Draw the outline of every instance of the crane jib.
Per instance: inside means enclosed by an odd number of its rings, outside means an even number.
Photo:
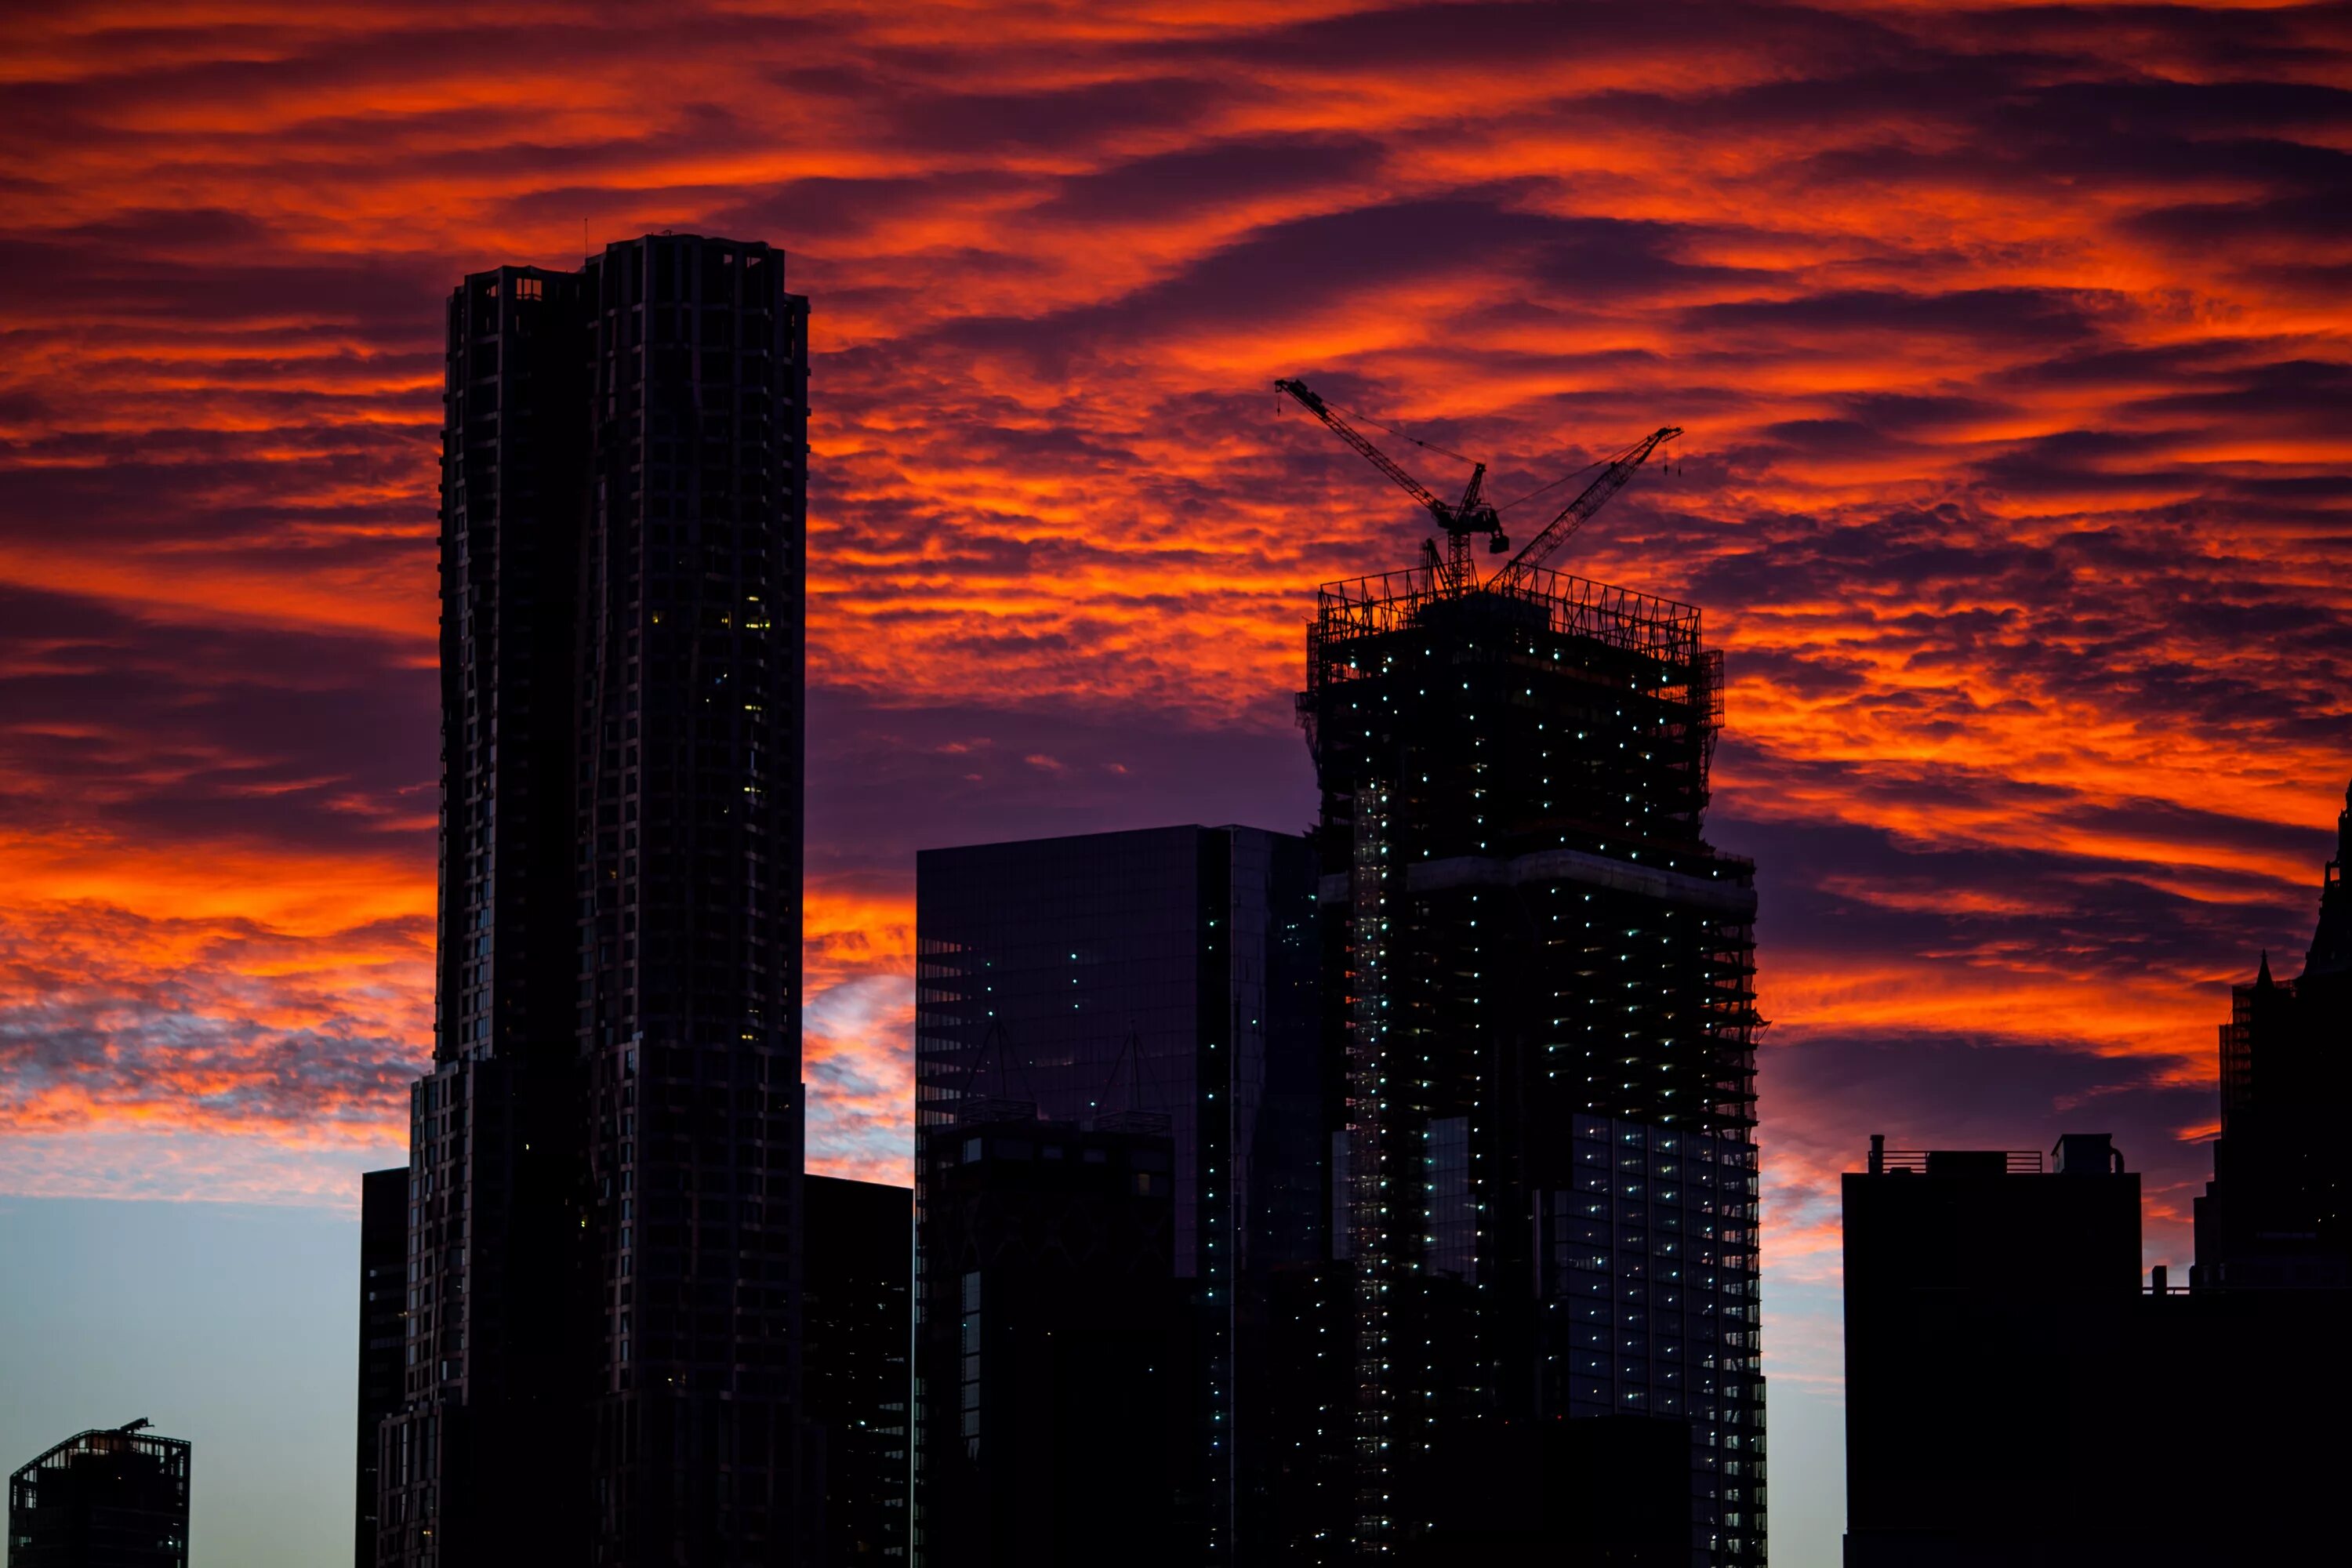
[[[1341,416],[1300,380],[1287,378],[1276,381],[1276,387],[1295,400],[1434,516],[1447,534],[1447,548],[1442,557],[1432,542],[1425,548],[1433,579],[1447,592],[1457,593],[1478,584],[1469,541],[1474,534],[1486,533],[1492,552],[1498,553],[1510,548],[1496,509],[1482,498],[1487,465],[1477,462],[1459,502],[1449,505]],[[1619,456],[1487,582],[1488,588],[1504,589],[1517,585],[1624,485],[1660,444],[1683,433],[1679,427],[1663,427]]]

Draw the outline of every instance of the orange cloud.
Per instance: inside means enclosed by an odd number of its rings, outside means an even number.
[[[342,1152],[397,1147],[401,1082],[428,1049],[436,773],[433,567],[442,292],[464,271],[507,259],[569,266],[587,241],[667,226],[775,239],[815,303],[807,1011],[813,1157],[838,1171],[904,1172],[912,970],[910,854],[922,844],[1195,818],[1303,826],[1313,795],[1287,710],[1315,584],[1408,561],[1422,520],[1266,385],[1279,373],[1493,464],[1492,493],[1519,496],[1666,419],[1690,430],[1558,563],[1702,605],[1733,672],[1713,831],[1761,863],[1768,1076],[1873,1037],[2005,1042],[2004,1072],[2048,1058],[2185,1129],[2229,980],[2263,947],[2297,948],[2347,760],[2342,674],[2352,642],[2349,339],[2350,23],[2324,8],[1712,7],[1597,54],[1574,10],[1495,5],[774,7],[195,5],[108,0],[0,21],[10,288],[0,302],[0,873],[8,879],[0,1187],[118,1190],[123,1138],[168,1135],[182,1193],[331,1190]],[[1790,1102],[1782,1255],[1799,1270],[1827,1256],[1828,1092]]]

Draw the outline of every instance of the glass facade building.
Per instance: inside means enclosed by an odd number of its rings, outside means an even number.
[[[1109,1562],[1142,1568],[1183,1568],[1199,1562],[1198,1464],[1185,1412],[1192,1403],[1193,1289],[1174,1276],[1172,1146],[1162,1118],[1129,1111],[1108,1127],[1039,1120],[1025,1104],[984,1098],[964,1105],[965,1119],[921,1134],[919,1167],[927,1205],[919,1365],[921,1374],[923,1560],[933,1568],[1091,1568]]]
[[[1327,1264],[1328,1194],[1325,1110],[1329,1088],[1318,1027],[1315,878],[1303,839],[1249,828],[1183,826],[924,851],[918,858],[918,1137],[958,1124],[985,1100],[1029,1107],[1048,1121],[1113,1131],[1132,1117],[1166,1132],[1173,1155],[1171,1269],[1187,1297],[1188,1382],[1171,1418],[1184,1426],[1186,1561],[1227,1561],[1286,1488],[1275,1479],[1285,1460],[1278,1419],[1265,1418],[1274,1357],[1297,1360],[1282,1337],[1299,1319],[1287,1305]],[[927,1195],[919,1171],[919,1268],[935,1267]],[[929,1426],[918,1434],[919,1468],[943,1436]]]

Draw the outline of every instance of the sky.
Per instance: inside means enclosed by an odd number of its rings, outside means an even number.
[[[1269,384],[1299,374],[1337,403],[1493,463],[1490,494],[1516,497],[1669,422],[1688,430],[1551,564],[1699,605],[1731,674],[1710,836],[1757,860],[1776,1557],[1832,1563],[1839,1521],[1836,1175],[1865,1145],[2046,1147],[2060,1129],[2110,1131],[2147,1184],[2147,1259],[2186,1265],[2188,1203],[2210,1167],[2214,1028],[2263,951],[2298,969],[2352,761],[2352,8],[2301,6],[1146,4],[422,5],[91,0],[0,20],[0,1246],[57,1267],[0,1270],[0,1375],[17,1394],[0,1420],[9,1466],[81,1426],[145,1415],[184,1434],[218,1412],[117,1407],[88,1361],[23,1349],[62,1290],[125,1311],[110,1270],[173,1236],[286,1286],[250,1311],[216,1291],[146,1309],[207,1312],[218,1374],[270,1347],[283,1303],[355,1290],[357,1172],[402,1158],[405,1083],[429,1055],[436,787],[435,514],[443,297],[463,273],[506,262],[575,267],[585,247],[665,227],[776,242],[813,309],[807,1072],[818,1166],[891,1180],[907,1173],[913,850],[928,845],[1194,820],[1302,828],[1316,805],[1291,708],[1316,583],[1410,563],[1426,519]],[[283,1545],[197,1546],[199,1563],[319,1562],[347,1529],[348,1364],[324,1358],[283,1400],[320,1479],[286,1500]],[[205,1497],[268,1499],[269,1450],[224,1428]],[[1439,489],[1460,470],[1405,447]]]

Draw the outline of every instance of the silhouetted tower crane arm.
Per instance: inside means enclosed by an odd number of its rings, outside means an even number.
[[[1684,433],[1679,427],[1663,427],[1617,456],[1548,526],[1534,536],[1489,582],[1488,587],[1501,589],[1520,585],[1538,566],[1624,486],[1633,473],[1662,443]]]
[[[1454,594],[1475,584],[1475,571],[1469,542],[1472,533],[1488,534],[1490,550],[1498,553],[1509,548],[1495,508],[1481,498],[1487,466],[1475,462],[1460,502],[1450,504],[1443,500],[1357,430],[1298,379],[1282,379],[1275,384],[1428,510],[1447,533],[1447,547],[1442,557],[1432,548],[1431,566],[1439,585]]]
[[[1285,379],[1275,382],[1276,387],[1289,395],[1425,508],[1450,531],[1455,525],[1455,510],[1420,482],[1358,431],[1298,379]]]

